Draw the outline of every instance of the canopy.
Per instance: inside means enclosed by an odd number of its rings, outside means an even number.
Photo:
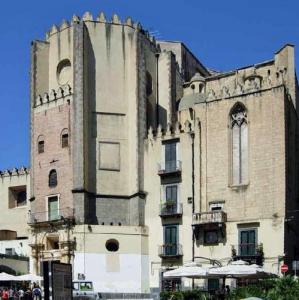
[[[8,274],[4,272],[1,272],[0,275],[0,281],[11,281],[15,280],[15,276],[13,275]]]
[[[210,276],[229,277],[241,278],[242,277],[252,277],[261,278],[270,277],[274,276],[274,274],[266,272],[264,269],[257,265],[250,265],[246,262],[242,261],[235,261],[230,264],[226,266],[214,268],[209,269],[209,274]]]
[[[24,274],[26,275],[16,276],[16,280],[23,281],[39,281],[43,280],[43,277],[37,275],[31,274]]]
[[[164,278],[173,278],[182,277],[199,278],[206,277],[208,273],[208,268],[204,268],[197,264],[193,262],[194,263],[189,263],[176,269],[165,272],[163,275]]]

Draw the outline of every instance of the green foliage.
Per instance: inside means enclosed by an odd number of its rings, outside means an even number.
[[[299,282],[291,276],[287,276],[278,279],[272,280],[266,280],[262,281],[260,285],[250,285],[246,287],[242,287],[232,290],[230,294],[226,299],[233,300],[237,300],[242,299],[248,297],[258,297],[267,300],[292,300],[299,299]]]
[[[208,294],[204,292],[202,292],[198,290],[193,290],[189,291],[184,291],[166,292],[161,292],[160,295],[160,300],[204,300],[208,299]]]

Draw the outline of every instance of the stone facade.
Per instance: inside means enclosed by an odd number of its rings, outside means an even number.
[[[0,272],[5,272],[15,274],[25,274],[29,272],[29,264],[30,248],[28,244],[29,230],[27,226],[28,202],[28,196],[30,192],[30,174],[28,169],[24,167],[19,169],[15,168],[11,170],[0,171],[0,208],[1,212],[0,225]]]
[[[179,283],[185,288],[192,286],[190,280],[178,281],[164,281],[162,275],[164,271],[194,260],[225,264],[234,259],[243,259],[253,263],[263,264],[266,270],[278,273],[282,261],[289,264],[298,257],[298,186],[298,141],[297,84],[294,67],[294,46],[287,45],[280,49],[271,60],[225,73],[211,71],[201,63],[182,42],[155,41],[141,25],[129,18],[123,23],[116,14],[108,21],[102,12],[96,19],[88,12],[81,19],[75,15],[70,23],[64,21],[60,27],[54,25],[47,34],[45,41],[34,41],[32,45],[31,84],[31,169],[29,225],[33,272],[39,273],[41,261],[58,260],[73,264],[74,279],[83,274],[94,283],[96,291],[130,297],[136,293],[141,297],[150,294],[154,297],[162,289],[172,288]],[[195,283],[207,285],[208,281]]]

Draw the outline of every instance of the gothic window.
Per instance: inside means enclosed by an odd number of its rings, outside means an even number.
[[[248,183],[248,130],[247,115],[245,107],[241,104],[237,103],[233,108],[230,115],[231,142],[231,164],[232,162],[231,171],[231,181],[233,185],[239,185]]]
[[[61,144],[62,148],[65,148],[69,146],[69,138],[68,129],[63,129],[63,130],[61,134]]]
[[[55,171],[54,169],[50,171],[49,176],[49,187],[53,187],[57,186],[57,174],[56,169]]]
[[[44,140],[44,136],[40,135],[38,138],[38,142],[37,140],[38,146],[37,144],[38,149],[37,149],[39,154],[42,153],[44,153],[44,147],[45,143]]]

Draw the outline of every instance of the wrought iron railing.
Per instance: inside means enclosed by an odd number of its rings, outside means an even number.
[[[220,210],[218,211],[213,211],[198,213],[194,213],[193,216],[192,225],[199,225],[213,223],[225,223],[227,220],[227,215],[224,211]]]
[[[66,219],[73,219],[74,217],[74,209],[69,207],[64,208],[50,211],[36,211],[38,212],[33,211],[29,211],[28,214],[28,224],[32,224],[44,222],[48,222],[61,220]]]
[[[241,243],[237,245],[232,245],[232,256],[233,260],[242,260],[247,261],[250,263],[254,263],[262,266],[264,259],[263,243],[258,244],[254,243]]]
[[[168,161],[158,164],[158,174],[160,175],[164,174],[177,172],[181,172],[182,168],[182,162],[179,160],[174,160],[172,161]]]
[[[167,201],[161,204],[160,216],[167,216],[178,215],[182,215],[182,203],[178,203],[177,201]]]
[[[170,257],[181,256],[183,255],[183,251],[182,246],[183,245],[175,243],[177,244],[164,244],[159,246],[159,256],[162,257]]]

